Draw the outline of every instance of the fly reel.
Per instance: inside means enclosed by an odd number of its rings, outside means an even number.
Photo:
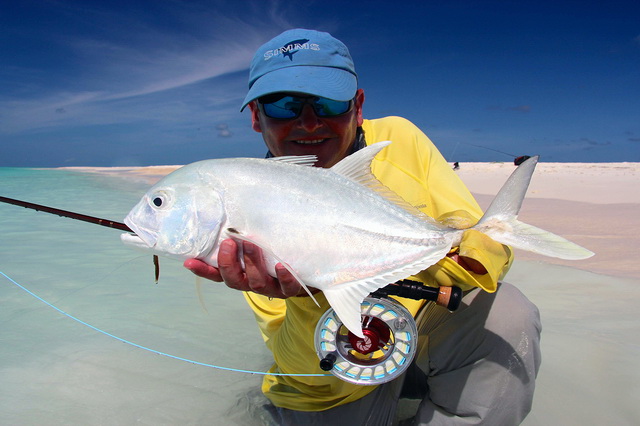
[[[364,338],[360,338],[349,331],[331,308],[318,321],[315,333],[315,347],[320,360],[320,367],[345,381],[361,385],[378,385],[392,380],[400,375],[408,368],[416,354],[418,337],[416,324],[410,312],[395,300],[388,298],[390,294],[404,297],[433,300],[453,311],[459,306],[462,293],[458,287],[442,287],[438,289],[424,286],[420,283],[405,280],[384,287],[363,300],[361,308],[362,327]]]
[[[319,321],[315,333],[316,350],[321,360],[320,367],[345,381],[363,385],[377,385],[391,380],[403,372],[410,364],[416,354],[417,332],[415,321],[409,312],[397,302],[386,298],[368,297],[361,303],[362,323],[364,338],[357,337],[346,328],[332,309],[328,310]]]

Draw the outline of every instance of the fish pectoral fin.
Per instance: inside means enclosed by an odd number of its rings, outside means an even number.
[[[347,329],[357,336],[363,338],[361,315],[361,303],[370,293],[385,285],[384,283],[363,281],[363,282],[344,283],[328,289],[323,290],[325,297],[339,318]]]
[[[320,307],[318,302],[302,279],[298,275],[291,267],[278,256],[268,247],[259,243],[247,236],[242,234],[234,228],[232,231],[228,231],[230,238],[240,241],[245,241],[255,245],[261,249],[265,258],[265,263],[267,263],[267,267],[275,267],[276,262],[282,264],[294,277],[301,285],[317,306]],[[275,271],[273,271],[273,275],[275,278]],[[271,258],[271,261],[266,260]],[[273,266],[268,264],[273,263]]]

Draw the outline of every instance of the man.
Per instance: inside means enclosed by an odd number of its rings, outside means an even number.
[[[511,285],[498,282],[508,270],[512,259],[511,250],[476,231],[466,231],[459,247],[453,248],[449,255],[414,278],[428,285],[458,285],[466,291],[461,306],[454,314],[429,302],[398,299],[416,317],[419,333],[419,347],[415,362],[403,376],[380,386],[360,386],[332,377],[265,376],[262,391],[272,403],[276,423],[283,424],[390,424],[394,421],[398,399],[404,396],[422,399],[412,424],[478,424],[507,425],[520,423],[530,409],[539,361],[540,322],[536,307]],[[271,156],[316,154],[318,167],[330,167],[363,146],[390,139],[393,143],[380,152],[372,164],[372,171],[379,180],[409,203],[428,215],[451,226],[468,227],[479,219],[481,211],[474,199],[428,138],[408,121],[398,117],[369,120],[363,119],[364,90],[357,88],[357,75],[347,47],[327,33],[298,29],[285,32],[259,48],[251,64],[249,88],[243,107],[250,106],[253,130],[261,133]],[[293,276],[281,265],[276,265],[276,278],[268,274],[259,247],[243,242],[244,269],[238,258],[238,243],[228,239],[221,244],[217,268],[191,258],[184,265],[196,274],[245,292],[246,300],[254,311],[267,347],[273,352],[275,363],[270,373],[320,373],[313,343],[315,324],[329,306],[322,294],[314,290],[322,308],[316,306]]]

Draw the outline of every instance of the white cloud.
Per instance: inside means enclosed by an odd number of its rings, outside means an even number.
[[[201,11],[180,7],[172,18],[181,24],[166,28],[145,22],[134,16],[108,16],[109,23],[95,19],[98,31],[71,36],[51,35],[67,51],[60,61],[65,64],[64,72],[44,78],[28,80],[31,97],[6,94],[0,97],[0,133],[12,133],[25,130],[61,126],[124,123],[140,120],[175,119],[193,114],[192,108],[202,108],[205,103],[221,106],[226,103],[228,109],[237,115],[247,76],[237,76],[237,84],[209,87],[214,93],[192,90],[187,86],[247,69],[256,48],[287,25],[283,17],[269,10],[265,17],[258,11],[243,14],[242,19],[213,10]],[[162,93],[173,89],[180,89],[179,93]],[[268,17],[276,18],[277,22],[270,21]],[[110,33],[116,28],[120,33]],[[122,22],[114,26],[112,22]]]

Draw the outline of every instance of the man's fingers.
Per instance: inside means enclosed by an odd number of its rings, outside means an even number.
[[[298,295],[301,291],[302,286],[290,272],[279,262],[275,267],[277,278],[280,284],[281,291],[285,297],[292,297]]]
[[[472,258],[464,256],[459,256],[460,261],[460,265],[467,270],[475,273],[481,275],[487,274],[487,269],[478,261]]]
[[[245,241],[243,244],[243,249],[245,265],[245,271],[247,280],[252,290],[257,293],[274,295],[276,292],[274,279],[267,272],[261,249],[255,245]]]
[[[284,298],[302,295],[302,286],[290,272],[279,262],[275,267],[277,278],[269,276],[261,248],[249,242],[242,242],[242,250],[244,262],[244,268],[238,257],[238,243],[230,239],[221,242],[218,254],[218,269],[197,259],[189,259],[184,262],[184,266],[197,275],[218,282],[224,281],[228,287],[243,291],[252,291],[270,297]]]
[[[200,260],[196,259],[188,259],[183,263],[184,267],[191,271],[196,275],[213,281],[219,282],[223,281],[218,269]]]
[[[249,290],[244,272],[241,264],[238,258],[237,251],[237,243],[229,238],[221,242],[218,255],[218,264],[221,277],[228,287],[244,291]]]

